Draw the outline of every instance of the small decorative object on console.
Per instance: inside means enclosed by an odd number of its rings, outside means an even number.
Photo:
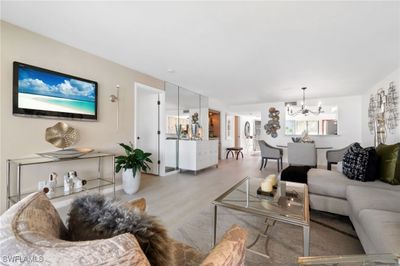
[[[46,181],[42,181],[44,180],[38,182],[38,191],[43,191],[44,188],[47,187]]]
[[[63,122],[58,122],[53,126],[46,129],[45,137],[46,141],[50,143],[56,147],[64,149],[65,148],[70,146],[74,144],[78,141],[79,137],[79,132],[75,129],[67,124]]]
[[[72,190],[73,186],[73,177],[70,176],[68,172],[65,176],[64,174],[64,192],[67,193],[68,193]]]
[[[42,191],[46,193],[47,196],[49,196],[54,193],[55,187],[56,189],[57,179],[57,174],[53,172],[49,175],[49,176],[48,180],[43,180],[38,182],[38,191]]]
[[[301,137],[293,137],[291,138],[294,143],[299,143],[301,141]]]
[[[49,188],[49,192],[50,194],[54,193],[54,189],[56,188],[57,182],[57,174],[55,172],[51,172],[53,173],[49,174],[49,178],[47,182]]]
[[[305,129],[302,134],[301,141],[301,142],[306,143],[314,143],[314,139],[313,141],[309,136],[307,131]]]
[[[45,137],[46,141],[59,148],[62,148],[62,150],[55,151],[53,152],[37,153],[39,156],[53,158],[61,159],[65,159],[76,158],[93,151],[93,149],[87,148],[78,148],[64,149],[76,143],[79,139],[79,135],[78,131],[70,126],[63,122],[58,122],[53,126],[46,129]]]
[[[82,188],[87,182],[86,180],[83,180],[78,177],[76,171],[69,171],[67,175],[72,179],[73,187],[74,191],[80,191]]]
[[[199,115],[196,111],[192,116],[191,132],[191,139],[200,139],[202,138],[201,129],[201,125],[198,123],[199,119]]]

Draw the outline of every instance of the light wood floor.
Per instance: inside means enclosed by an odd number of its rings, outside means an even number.
[[[122,201],[126,201],[143,197],[147,202],[147,212],[152,215],[157,216],[164,226],[171,231],[176,229],[187,220],[200,214],[202,210],[209,209],[213,200],[243,178],[247,176],[264,177],[272,173],[277,174],[277,168],[276,161],[270,161],[265,169],[261,172],[259,169],[261,161],[259,156],[252,156],[248,155],[243,159],[236,160],[232,159],[224,160],[220,161],[218,168],[212,167],[199,172],[195,175],[190,172],[178,173],[173,175],[161,177],[143,174],[140,189],[135,195],[127,195],[121,190],[116,192],[116,198]],[[59,210],[60,214],[64,221],[67,219],[68,206]]]

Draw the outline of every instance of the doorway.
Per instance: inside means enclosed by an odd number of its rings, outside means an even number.
[[[157,175],[164,175],[160,172],[162,160],[161,156],[162,152],[160,143],[163,133],[161,129],[161,110],[160,106],[165,102],[165,96],[163,91],[140,83],[135,83],[134,94],[134,101],[135,105],[134,110],[134,146],[144,151],[153,154],[149,157],[153,162],[149,164],[151,169],[147,172],[150,174]]]
[[[241,145],[240,124],[240,118],[239,116],[235,116],[234,119],[234,128],[235,126],[234,135],[234,146],[236,147],[240,147]]]
[[[209,131],[208,136],[210,140],[218,140],[218,159],[221,160],[221,123],[220,112],[215,110],[209,109],[209,126],[208,124]]]

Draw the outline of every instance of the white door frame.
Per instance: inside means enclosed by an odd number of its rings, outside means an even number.
[[[164,146],[165,140],[165,119],[163,119],[165,116],[165,91],[160,89],[155,88],[135,81],[134,86],[134,111],[133,134],[133,143],[135,148],[137,145],[137,113],[138,115],[137,108],[137,99],[138,89],[143,89],[151,91],[159,94],[160,107],[159,108],[158,126],[160,131],[159,137],[158,148],[159,153],[158,156],[158,160],[160,160],[159,168],[158,172],[160,176],[165,176],[165,169],[164,150],[165,144]],[[157,166],[157,162],[152,162],[155,163]]]

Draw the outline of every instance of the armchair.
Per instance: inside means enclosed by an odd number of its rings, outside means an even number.
[[[272,146],[268,144],[263,140],[258,140],[259,144],[261,153],[262,160],[261,161],[260,171],[264,168],[266,167],[269,158],[270,159],[277,160],[278,173],[283,167],[282,158],[283,154],[283,150]]]
[[[68,232],[55,208],[45,194],[41,192],[37,192],[28,196],[13,206],[0,216],[0,253],[3,257],[2,265],[25,265],[33,261],[36,264],[57,265],[127,265],[150,266],[149,262],[140,247],[134,235],[127,233],[107,239],[73,242],[67,240]],[[219,244],[211,251],[209,255],[205,256],[195,249],[182,243],[171,240],[171,244],[174,248],[175,265],[203,265],[212,261],[212,265],[244,265],[246,231],[235,225],[227,231]],[[144,198],[140,200],[126,203],[123,207],[145,209],[146,205]]]
[[[349,145],[345,147],[345,148],[333,150],[329,150],[326,152],[327,166],[327,170],[331,170],[332,164],[336,164],[344,159],[343,158],[343,157],[352,144]]]

